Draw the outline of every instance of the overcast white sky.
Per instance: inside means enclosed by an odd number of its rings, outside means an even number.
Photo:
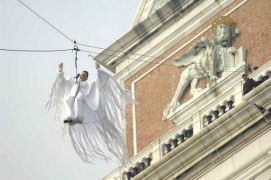
[[[57,123],[53,120],[53,115],[44,109],[44,105],[48,97],[51,86],[54,79],[59,61],[64,63],[64,72],[69,75],[74,75],[74,56],[72,52],[48,53],[26,53],[4,52],[0,51],[0,75],[1,79],[0,90],[0,180],[62,180],[81,180],[85,179],[92,180],[100,179],[118,166],[117,160],[107,163],[99,160],[93,164],[86,164],[79,158],[72,147],[68,136],[62,137],[62,133]],[[22,0],[70,37],[81,43],[103,47],[107,46],[116,39],[129,30],[140,0],[101,0],[97,1],[91,0]],[[0,0],[0,37],[0,48],[19,49],[60,49],[73,48],[72,44],[15,0]],[[86,53],[80,53],[78,63],[79,71],[84,70],[90,71],[90,76],[95,78],[96,74],[93,62]],[[93,49],[83,48],[87,50],[98,51]]]

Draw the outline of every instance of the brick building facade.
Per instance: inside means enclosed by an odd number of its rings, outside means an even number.
[[[180,69],[173,66],[164,65],[160,65],[135,84],[136,94],[137,92],[136,99],[140,104],[136,107],[138,151],[140,151],[150,143],[165,133],[175,125],[171,123],[162,121],[162,114],[163,110],[170,101],[176,89],[179,79],[184,68]],[[237,39],[233,46],[237,49],[242,46],[248,50],[248,63],[253,67],[258,66],[258,67],[270,60],[271,40],[271,15],[269,8],[271,5],[271,1],[265,0],[250,0],[231,13],[230,15],[236,22],[238,27],[241,31],[241,35]],[[166,64],[173,64],[174,59],[178,58],[183,53],[188,50],[193,43],[203,37],[213,38],[213,33],[211,29],[205,32],[197,38],[190,41],[196,35],[200,33],[210,25],[214,19],[229,12],[239,4],[242,3],[242,0],[237,0],[207,21],[202,25],[193,31],[171,48],[167,50],[158,58],[153,61],[157,63],[166,58],[179,48],[188,42],[190,42],[183,49],[177,52],[175,56],[170,56],[170,59],[164,62]],[[129,153],[133,155],[132,121],[131,114],[128,114],[128,126],[127,141],[129,149]],[[134,79],[136,79],[150,69],[155,65],[151,63],[131,77],[125,82],[125,87],[131,90],[131,84]],[[191,97],[188,89],[185,95],[184,101],[188,101]],[[208,80],[201,80],[199,86],[204,88]]]
[[[214,40],[214,34],[211,28],[212,22],[218,17],[227,15],[236,21],[236,27],[242,32],[233,44],[236,49],[243,47],[247,50],[247,63],[253,68],[262,66],[271,60],[271,14],[269,10],[271,4],[270,0],[177,0],[171,0],[166,3],[159,9],[152,14],[148,15],[142,13],[151,8],[150,1],[142,1],[131,30],[120,38],[97,56],[95,59],[116,73],[116,78],[128,89],[132,92],[136,100],[139,104],[131,108],[131,111],[127,113],[127,124],[125,130],[127,143],[130,157],[133,157],[147,150],[149,146],[156,146],[152,143],[162,137],[170,133],[180,125],[174,121],[162,121],[163,111],[173,96],[184,68],[178,68],[173,65],[174,60],[178,59],[181,55],[188,51],[191,46],[202,38],[207,37]],[[188,104],[192,97],[188,87],[180,104]],[[192,118],[181,125],[182,129],[187,129],[190,124],[195,126],[195,119]],[[201,79],[198,86],[204,89],[210,84],[209,79]],[[115,55],[110,57],[103,55],[109,53]],[[202,125],[200,125],[198,132],[202,131]],[[119,50],[114,52],[109,49]]]

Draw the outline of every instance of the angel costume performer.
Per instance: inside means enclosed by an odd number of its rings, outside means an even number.
[[[130,96],[129,92],[117,83],[117,81],[110,75],[96,66],[98,75],[97,80],[90,83],[86,79],[82,82],[82,74],[87,72],[85,71],[81,73],[80,81],[76,80],[73,78],[65,78],[62,69],[64,64],[62,64],[52,88],[50,98],[47,104],[47,109],[54,109],[56,114],[56,119],[60,122],[64,120],[69,123],[63,123],[63,128],[68,130],[74,149],[83,161],[92,162],[96,159],[102,159],[106,160],[111,157],[104,152],[106,148],[111,153],[123,164],[129,160],[127,148],[124,136],[123,136],[119,117],[125,120],[125,105],[131,103],[136,103]]]

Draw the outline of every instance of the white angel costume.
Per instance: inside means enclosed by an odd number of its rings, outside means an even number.
[[[90,83],[86,81],[80,82],[76,82],[73,78],[64,78],[64,72],[59,72],[51,90],[50,98],[47,104],[47,109],[54,109],[56,114],[56,118],[60,123],[65,119],[70,118],[77,123],[66,125],[68,124],[61,123],[68,130],[74,149],[83,161],[92,163],[96,158],[106,160],[111,157],[105,152],[105,148],[116,157],[122,164],[129,160],[127,148],[124,136],[123,137],[120,119],[121,118],[125,120],[125,105],[131,103],[136,103],[130,96],[129,92],[117,83],[117,81],[110,75],[102,70],[97,70],[98,74],[97,80]]]

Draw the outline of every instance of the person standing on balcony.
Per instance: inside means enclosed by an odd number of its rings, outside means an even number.
[[[243,90],[243,95],[247,94],[249,92],[255,87],[256,87],[256,82],[252,79],[248,78],[248,75],[247,74],[243,74],[242,77],[243,81],[244,79]]]

